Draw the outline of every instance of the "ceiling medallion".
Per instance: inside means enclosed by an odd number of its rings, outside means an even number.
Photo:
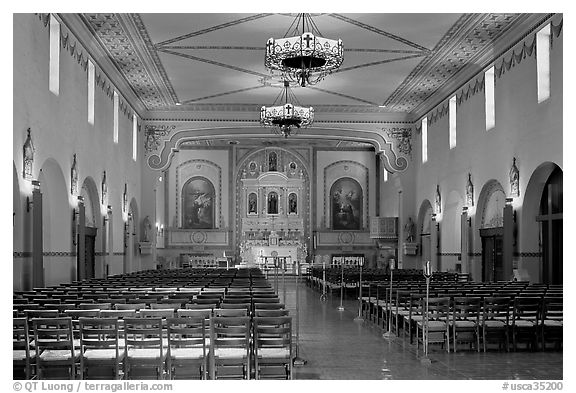
[[[260,114],[260,123],[264,126],[269,127],[273,127],[274,133],[283,135],[286,138],[293,134],[293,127],[299,128],[306,127],[313,123],[314,113],[313,107],[301,107],[291,90],[288,81],[285,81],[283,88],[271,107],[262,106]]]
[[[297,16],[283,38],[276,39],[270,38],[267,42],[266,48],[265,67],[272,71],[280,71],[289,82],[296,82],[301,86],[314,85],[339,68],[343,62],[343,47],[341,39],[335,40],[321,37],[318,29],[309,14],[302,13]]]

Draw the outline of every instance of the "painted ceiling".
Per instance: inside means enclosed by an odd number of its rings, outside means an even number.
[[[280,38],[285,35],[297,14],[168,14],[99,14],[80,14],[81,19],[146,109],[149,118],[166,111],[185,111],[254,112],[257,116],[261,105],[271,105],[281,90],[279,80],[264,68],[265,45],[269,37]],[[323,37],[343,40],[344,62],[340,69],[315,86],[295,87],[293,91],[302,105],[315,107],[315,113],[415,113],[427,109],[430,98],[450,85],[450,81],[471,70],[481,70],[481,60],[511,31],[520,27],[527,29],[532,14],[312,14],[314,21]]]

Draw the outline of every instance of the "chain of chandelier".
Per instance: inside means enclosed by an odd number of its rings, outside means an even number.
[[[343,46],[341,40],[326,39],[322,37],[310,14],[301,13],[295,18],[284,37],[276,39],[271,37],[266,44],[265,66],[273,76],[280,77],[283,83],[283,89],[271,106],[265,106],[261,107],[260,121],[263,126],[272,127],[274,132],[280,134],[286,138],[293,133],[294,127],[299,128],[306,127],[313,123],[314,111],[313,107],[302,107],[289,87],[292,83],[304,87],[317,84],[340,67],[343,62]]]

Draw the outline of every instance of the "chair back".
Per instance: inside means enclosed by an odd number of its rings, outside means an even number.
[[[139,313],[140,317],[147,318],[162,318],[166,319],[174,317],[175,311],[173,308],[168,308],[164,309],[142,309]]]

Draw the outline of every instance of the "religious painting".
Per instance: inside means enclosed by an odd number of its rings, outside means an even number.
[[[330,192],[330,196],[332,204],[332,229],[337,230],[360,230],[362,225],[362,218],[363,196],[361,185],[356,180],[349,178],[340,178],[332,186]]]
[[[297,214],[297,195],[294,193],[290,193],[288,199],[289,210],[288,213],[291,214]]]
[[[268,214],[278,214],[278,194],[275,192],[270,192],[268,195]]]
[[[257,214],[258,210],[257,201],[257,194],[255,193],[250,193],[248,196],[248,214]]]
[[[210,229],[214,228],[214,214],[215,208],[214,204],[215,198],[215,193],[213,184],[207,179],[202,177],[193,177],[184,184],[182,191],[182,227],[196,229]]]

